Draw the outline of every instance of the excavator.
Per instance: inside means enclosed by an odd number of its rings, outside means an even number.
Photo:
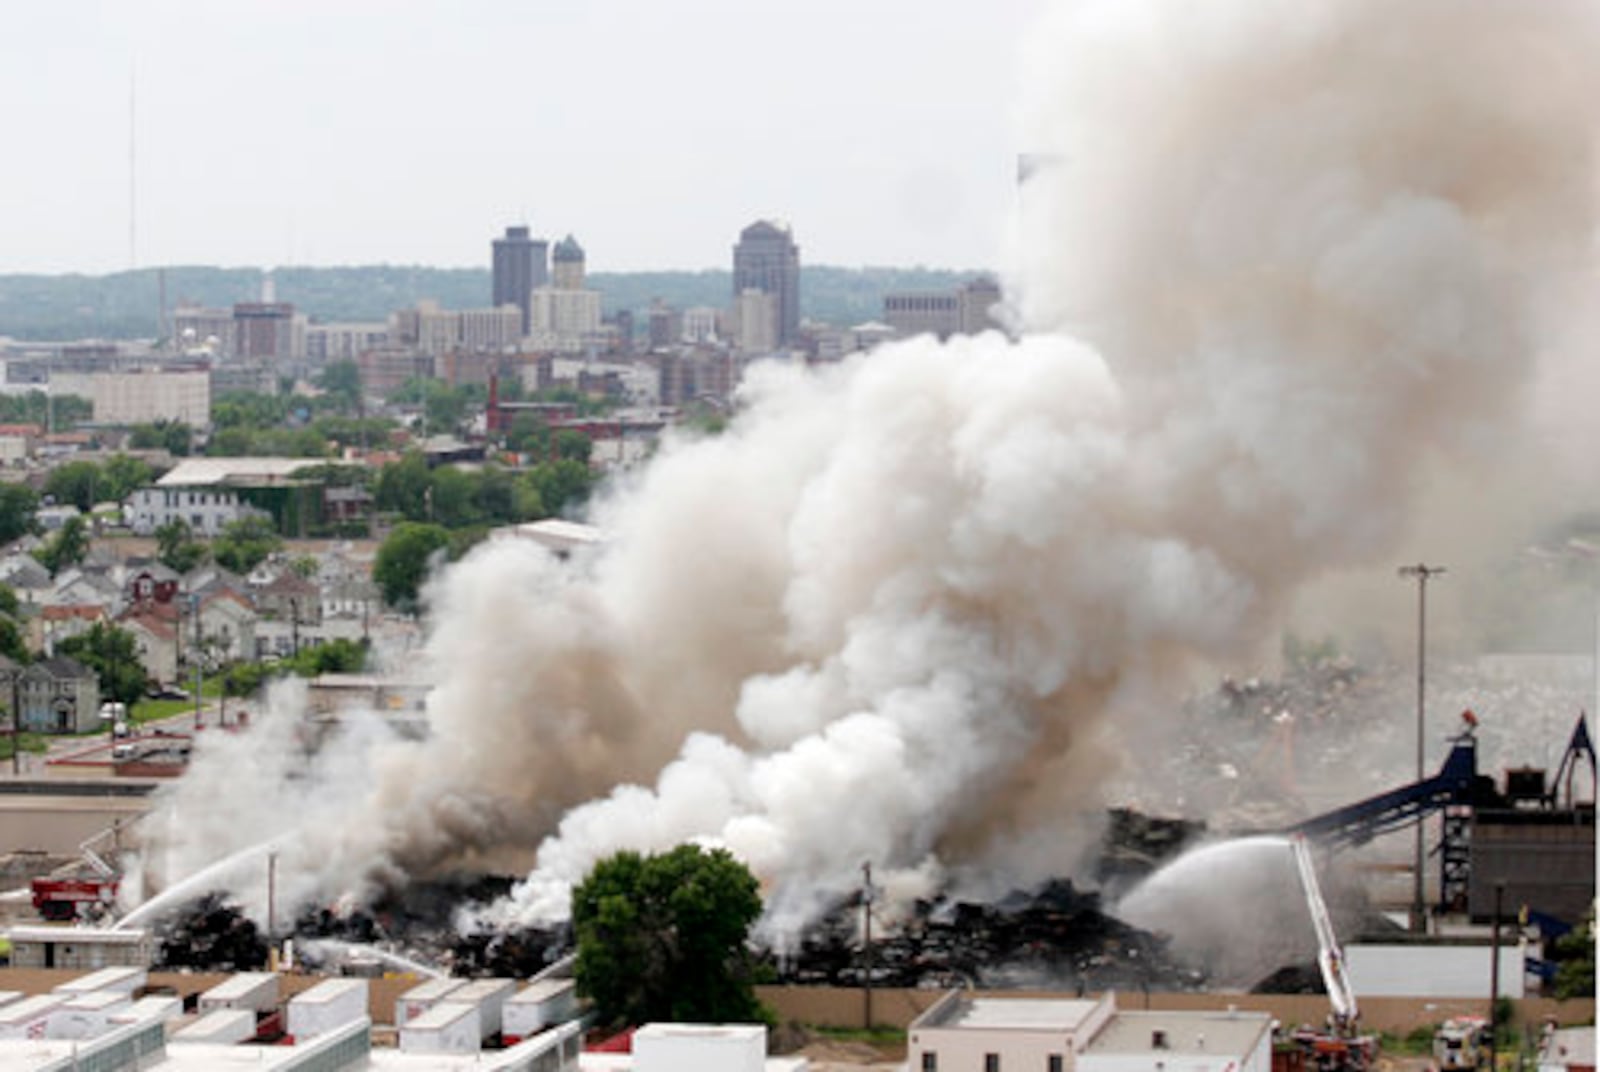
[[[1294,834],[1289,838],[1299,877],[1318,942],[1318,965],[1332,1009],[1324,1030],[1302,1027],[1290,1035],[1290,1039],[1305,1055],[1307,1068],[1319,1072],[1367,1072],[1375,1066],[1379,1043],[1375,1036],[1358,1034],[1359,1006],[1346,970],[1344,957],[1320,888],[1309,842],[1304,834]]]

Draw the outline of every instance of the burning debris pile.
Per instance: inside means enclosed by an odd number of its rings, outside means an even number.
[[[267,945],[254,923],[218,894],[211,893],[195,901],[186,912],[176,917],[159,935],[160,941],[155,967],[168,970],[179,969],[233,972],[256,970],[267,963]]]
[[[1204,974],[1183,965],[1169,955],[1164,939],[1123,923],[1101,911],[1099,894],[1077,889],[1070,880],[1056,879],[1031,892],[1015,891],[991,905],[947,900],[919,901],[909,919],[873,945],[870,968],[863,966],[858,928],[861,907],[859,898],[842,902],[804,935],[795,954],[779,960],[780,981],[799,984],[859,986],[869,970],[874,985],[900,987],[971,985],[991,988],[1046,987],[1073,989],[1129,988],[1192,989],[1205,983]]]

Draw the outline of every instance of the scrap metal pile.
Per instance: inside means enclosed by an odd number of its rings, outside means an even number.
[[[780,981],[798,984],[860,986],[869,972],[874,986],[931,987],[970,985],[991,988],[1047,987],[1054,989],[1151,988],[1167,990],[1197,988],[1205,983],[1204,974],[1173,959],[1161,937],[1125,924],[1101,911],[1099,894],[1077,889],[1070,880],[1056,879],[1031,892],[1017,891],[989,904],[945,900],[919,901],[910,917],[873,944],[869,964],[859,952],[860,898],[840,903],[803,936],[795,952],[777,960]]]

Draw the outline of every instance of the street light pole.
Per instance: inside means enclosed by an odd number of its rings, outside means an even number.
[[[1445,568],[1419,564],[1400,567],[1397,574],[1404,579],[1416,579],[1418,586],[1416,729],[1416,781],[1421,782],[1425,776],[1424,761],[1425,739],[1426,590],[1429,579],[1447,572]],[[1424,901],[1424,817],[1419,815],[1415,829],[1414,875],[1411,917],[1411,930],[1417,934],[1426,931],[1426,917]]]

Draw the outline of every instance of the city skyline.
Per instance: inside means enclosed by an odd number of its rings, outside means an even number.
[[[729,238],[754,218],[782,219],[803,234],[812,264],[965,267],[1000,265],[1014,200],[1017,138],[1012,127],[1018,45],[1044,0],[1007,0],[979,11],[890,0],[860,7],[837,3],[745,5],[696,0],[669,7],[628,0],[564,7],[475,0],[458,9],[432,2],[394,10],[368,0],[207,5],[178,0],[72,1],[22,10],[0,53],[0,83],[18,107],[9,144],[21,166],[0,175],[0,273],[106,273],[155,265],[284,266],[386,264],[482,265],[485,236],[525,223],[536,238],[580,234],[597,270],[696,269],[726,265]]]

